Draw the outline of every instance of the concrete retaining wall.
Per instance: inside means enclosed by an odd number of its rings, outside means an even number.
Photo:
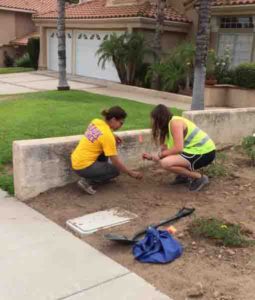
[[[202,111],[188,111],[183,113],[183,116],[193,121],[197,126],[206,131],[219,147],[231,144],[240,144],[243,138],[244,137],[255,133],[255,108],[241,108],[237,109],[217,109]]]
[[[208,107],[223,107],[238,108],[255,107],[255,90],[253,89],[244,89],[229,85],[217,85],[213,86],[207,86],[205,89],[205,105]]]
[[[15,194],[19,200],[26,200],[52,188],[59,187],[77,180],[76,175],[72,172],[70,162],[70,154],[82,136],[71,136],[67,137],[51,138],[35,140],[15,141],[13,144],[13,155],[14,177]],[[202,111],[192,111],[184,112],[183,115],[196,123],[201,128],[209,134],[219,147],[231,144],[239,144],[245,136],[255,133],[255,108],[248,108],[246,109],[218,109]],[[121,132],[117,134],[123,138],[123,143],[119,150],[120,155],[123,161],[130,167],[137,168],[142,164],[141,156],[144,151],[156,151],[151,140],[151,131],[149,130],[141,130]]]
[[[36,196],[39,194],[52,188],[63,186],[78,179],[71,169],[70,158],[70,154],[77,144],[81,137],[82,136],[71,136],[69,137],[50,138],[33,140],[15,141],[13,144],[13,156],[14,178],[15,194],[17,198],[23,201]],[[155,150],[151,140],[150,130],[142,130],[119,132],[118,135],[123,138],[123,143],[120,147],[119,152],[121,158],[129,167],[136,168],[142,164],[141,156],[144,151],[151,151]]]

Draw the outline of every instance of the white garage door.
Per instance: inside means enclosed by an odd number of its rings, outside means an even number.
[[[57,31],[55,30],[48,30],[47,33],[47,65],[49,70],[58,71],[58,44]],[[72,71],[71,64],[72,66],[72,60],[71,62],[72,54],[72,31],[66,31],[66,69],[67,73],[71,73]]]
[[[97,49],[98,51],[100,45],[103,41],[109,37],[112,32],[84,31],[77,31],[76,34],[76,74],[84,76],[92,77],[102,79],[110,80],[118,82],[120,81],[115,67],[112,62],[107,62],[104,69],[102,69],[101,65],[102,64],[98,65],[98,61],[99,57],[96,55]]]

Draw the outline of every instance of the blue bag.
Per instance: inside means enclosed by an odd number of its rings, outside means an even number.
[[[146,232],[145,238],[137,242],[133,247],[133,254],[135,258],[139,261],[145,263],[168,263],[172,261],[182,255],[183,249],[180,243],[174,239],[168,231],[158,230],[152,227],[149,227]]]

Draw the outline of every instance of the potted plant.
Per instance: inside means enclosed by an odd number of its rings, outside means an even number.
[[[215,72],[213,71],[207,71],[206,73],[206,77],[205,84],[208,85],[213,85],[217,84],[217,80],[215,76]]]

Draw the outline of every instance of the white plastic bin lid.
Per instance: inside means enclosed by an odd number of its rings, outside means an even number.
[[[69,220],[66,222],[67,226],[73,230],[77,233],[83,235],[87,235],[95,232],[101,229],[109,228],[110,227],[123,224],[130,221],[132,219],[137,217],[137,215],[128,211],[124,210],[120,208],[116,207],[108,210],[95,212],[81,217]]]

